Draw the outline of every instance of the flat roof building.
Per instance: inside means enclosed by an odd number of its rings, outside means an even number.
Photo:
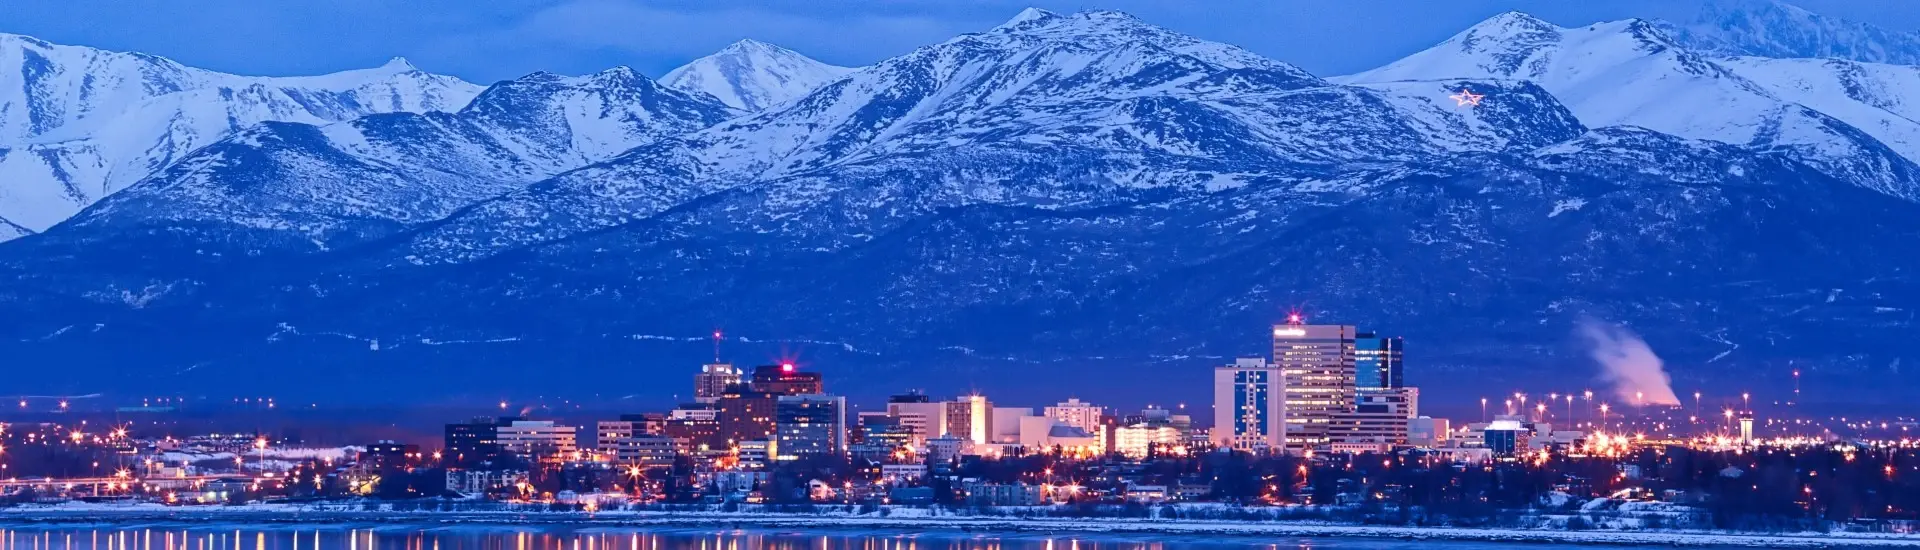
[[[1214,368],[1214,426],[1211,431],[1213,443],[1218,448],[1257,452],[1278,451],[1284,447],[1288,428],[1284,398],[1286,380],[1279,366],[1259,358],[1242,358],[1231,364]]]

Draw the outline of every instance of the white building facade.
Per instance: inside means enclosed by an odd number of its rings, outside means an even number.
[[[1240,358],[1234,364],[1215,367],[1214,380],[1214,426],[1210,432],[1213,444],[1219,448],[1258,452],[1278,451],[1284,447],[1286,440],[1285,377],[1279,366],[1259,358]]]

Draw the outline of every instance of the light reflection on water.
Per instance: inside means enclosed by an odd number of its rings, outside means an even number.
[[[1276,539],[1138,536],[1100,536],[1032,534],[980,534],[957,532],[903,533],[868,531],[825,531],[578,528],[554,527],[426,527],[382,526],[373,528],[274,526],[250,526],[238,528],[155,526],[0,528],[0,550],[785,550],[1251,550],[1255,549],[1434,550],[1515,549],[1520,545],[1493,543],[1301,538]]]

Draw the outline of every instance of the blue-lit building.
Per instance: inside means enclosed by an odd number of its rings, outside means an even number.
[[[1355,387],[1365,389],[1391,389],[1404,387],[1403,339],[1396,337],[1383,337],[1371,332],[1357,335],[1354,342],[1356,371]]]
[[[806,395],[779,396],[774,410],[774,438],[777,461],[799,460],[803,458],[844,455],[846,451],[845,397],[807,393]]]
[[[1214,381],[1214,427],[1210,435],[1216,447],[1250,451],[1279,451],[1286,445],[1285,377],[1280,365],[1258,358],[1242,358],[1233,364],[1216,367]]]

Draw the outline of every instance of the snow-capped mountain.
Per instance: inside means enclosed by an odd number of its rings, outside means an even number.
[[[1871,124],[1860,126],[1789,99],[1703,55],[1680,46],[1651,23],[1643,20],[1618,21],[1564,29],[1520,12],[1508,12],[1483,22],[1440,44],[1380,68],[1335,80],[1364,85],[1466,78],[1523,80],[1538,83],[1567,105],[1582,122],[1592,126],[1636,125],[1679,136],[1785,151],[1858,185],[1907,199],[1920,200],[1920,150],[1889,148],[1912,140],[1911,130],[1888,115],[1850,117]]]
[[[59,226],[0,246],[0,351],[21,388],[62,387],[64,370],[126,373],[125,384],[257,381],[286,389],[258,364],[316,369],[363,388],[481,389],[490,374],[563,364],[594,368],[595,382],[668,397],[658,380],[711,353],[706,335],[723,326],[741,357],[801,355],[835,369],[837,391],[859,395],[1019,375],[1025,386],[1050,387],[1095,375],[1169,381],[1169,369],[1200,371],[1228,356],[1267,353],[1259,328],[1290,308],[1407,336],[1417,383],[1444,393],[1450,384],[1562,383],[1584,377],[1582,353],[1563,345],[1574,318],[1589,315],[1629,324],[1649,339],[1682,381],[1814,369],[1825,381],[1857,376],[1892,394],[1916,389],[1897,369],[1920,355],[1885,343],[1913,333],[1919,259],[1903,248],[1920,234],[1920,207],[1842,169],[1899,158],[1866,134],[1717,63],[1673,45],[1642,23],[1568,30],[1509,17],[1505,26],[1456,37],[1454,53],[1424,58],[1445,73],[1341,85],[1237,48],[1181,35],[1111,11],[1059,14],[1029,9],[1005,24],[888,59],[746,116],[699,95],[658,88],[645,112],[572,120],[610,105],[643,105],[645,79],[607,78],[636,93],[602,102],[542,100],[544,75],[490,88],[459,113],[388,114],[328,125],[267,124],[210,147]],[[1684,130],[1746,139],[1702,139],[1630,124],[1637,114],[1585,89],[1607,74],[1684,96],[1695,110],[1737,109],[1726,128],[1706,114],[1673,112]],[[631,119],[684,122],[596,160],[574,148],[614,152],[621,144],[556,131]],[[516,393],[578,388],[575,376],[517,378]],[[1791,147],[1817,143],[1803,124],[1846,138],[1822,156]],[[1446,97],[1464,87],[1486,94],[1479,107],[1460,107]],[[1755,129],[1747,118],[1770,105],[1792,110]]]
[[[1028,204],[1051,209],[1129,202],[1145,195],[1214,191],[1355,162],[1403,160],[1430,155],[1531,148],[1565,139],[1581,131],[1580,125],[1536,86],[1488,84],[1510,94],[1480,111],[1462,111],[1444,100],[1442,85],[1376,90],[1331,85],[1294,67],[1234,47],[1178,35],[1114,11],[1060,15],[1033,10],[1000,27],[921,49],[865,68],[774,111],[736,119],[684,137],[660,142],[469,209],[429,230],[397,255],[416,261],[467,261],[519,246],[642,219],[692,199],[727,191],[767,196],[766,204],[727,215],[727,230],[784,231],[863,202],[862,227],[828,227],[813,236],[830,248],[855,245],[901,221],[941,208],[981,203]]]
[[[669,72],[659,81],[669,87],[692,93],[703,93],[714,97],[733,108],[754,113],[803,96],[824,84],[856,69],[819,62],[789,49],[750,39],[742,39],[711,55],[700,58]]]
[[[606,158],[637,145],[709,126],[735,114],[711,99],[665,88],[624,66],[588,76],[570,77],[540,73],[490,86],[457,113],[387,113],[321,126],[297,123],[263,123],[193,153],[171,167],[85,211],[67,224],[73,231],[51,237],[92,230],[137,232],[151,227],[183,224],[216,227],[257,240],[231,238],[223,240],[252,254],[329,248],[379,237],[404,226],[438,220],[469,204],[514,190],[526,184]]]
[[[1780,0],[1710,0],[1691,18],[1673,22],[1658,22],[1662,29],[1688,48],[1718,56],[1752,56],[1778,58],[1835,58],[1864,62],[1910,65],[1920,65],[1920,32],[1889,30],[1871,25],[1818,14]]]
[[[1774,96],[1812,109],[1860,129],[1908,159],[1920,160],[1920,67],[1857,62],[1838,59],[1779,59],[1755,57],[1718,58],[1715,62],[1747,80],[1757,84]]]
[[[399,58],[377,68],[308,77],[244,77],[194,68],[149,55],[52,44],[25,36],[0,34],[0,216],[37,232],[175,162],[192,150],[212,143],[250,125],[271,120],[315,124],[348,120],[375,113],[449,111],[463,107],[481,88],[454,78],[422,72]]]

